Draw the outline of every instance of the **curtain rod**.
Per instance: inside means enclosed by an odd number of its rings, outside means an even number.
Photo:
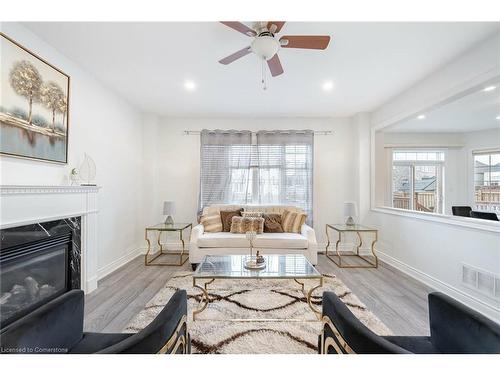
[[[313,131],[314,135],[332,135],[333,133],[333,131],[329,130],[315,130]],[[200,135],[201,133],[201,131],[189,130],[184,130],[183,133],[185,135]],[[251,132],[252,134],[256,134],[258,132]],[[286,131],[287,130],[283,131],[286,132]]]

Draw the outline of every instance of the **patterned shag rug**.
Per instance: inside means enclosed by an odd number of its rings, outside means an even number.
[[[205,310],[197,316],[197,321],[192,321],[192,311],[197,309],[202,293],[192,286],[192,272],[179,272],[167,282],[164,288],[153,297],[142,311],[128,323],[125,332],[136,332],[148,325],[161,310],[176,290],[185,289],[188,295],[188,329],[190,333],[193,353],[210,354],[260,354],[317,353],[318,336],[321,330],[321,323],[316,320],[299,285],[292,280],[216,280],[208,286],[210,302]],[[336,276],[324,275],[324,286],[315,290],[312,301],[317,308],[321,310],[321,298],[323,291],[334,291],[357,317],[374,332],[381,335],[391,335],[390,331]],[[290,319],[290,321],[241,322],[230,319]],[[316,285],[317,281],[306,282],[306,291]]]

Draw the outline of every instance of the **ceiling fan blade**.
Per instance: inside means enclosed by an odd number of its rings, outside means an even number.
[[[327,48],[330,41],[330,36],[313,36],[284,36],[280,38],[280,43],[282,48],[291,48],[314,49],[318,49],[323,50]]]
[[[248,46],[220,60],[219,63],[226,65],[231,63],[240,58],[250,53],[251,53],[251,47]]]
[[[284,21],[269,21],[267,24],[267,29],[274,34],[277,33],[279,33],[285,23]]]
[[[219,22],[233,29],[250,37],[254,37],[258,34],[252,29],[240,22],[234,21],[223,21]]]
[[[267,60],[268,65],[271,72],[271,75],[274,77],[279,75],[283,73],[284,72],[279,58],[277,53],[271,59]]]

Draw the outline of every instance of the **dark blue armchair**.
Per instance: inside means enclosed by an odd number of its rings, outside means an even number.
[[[190,341],[186,326],[187,312],[187,296],[185,290],[177,291],[159,314],[149,325],[139,332],[134,334],[122,333],[101,333],[83,332],[84,304],[84,293],[80,290],[72,290],[51,301],[22,318],[14,322],[0,331],[0,348],[2,353],[114,353],[135,353],[140,354],[169,353],[186,354],[190,353]]]
[[[429,305],[430,329],[431,336],[378,336],[359,321],[344,304],[336,294],[326,291],[323,295],[323,329],[318,341],[318,349],[320,354],[411,354],[496,354],[500,353],[500,325],[442,293],[430,293],[428,297]]]

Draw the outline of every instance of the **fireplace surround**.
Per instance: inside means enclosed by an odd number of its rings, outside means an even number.
[[[97,258],[98,250],[98,202],[100,186],[44,186],[22,185],[0,185],[0,192],[1,205],[0,210],[0,229],[4,230],[17,227],[33,225],[71,218],[79,218],[80,232],[80,242],[79,246],[80,254],[80,275],[79,279],[80,287],[87,294],[97,288],[98,270]]]

